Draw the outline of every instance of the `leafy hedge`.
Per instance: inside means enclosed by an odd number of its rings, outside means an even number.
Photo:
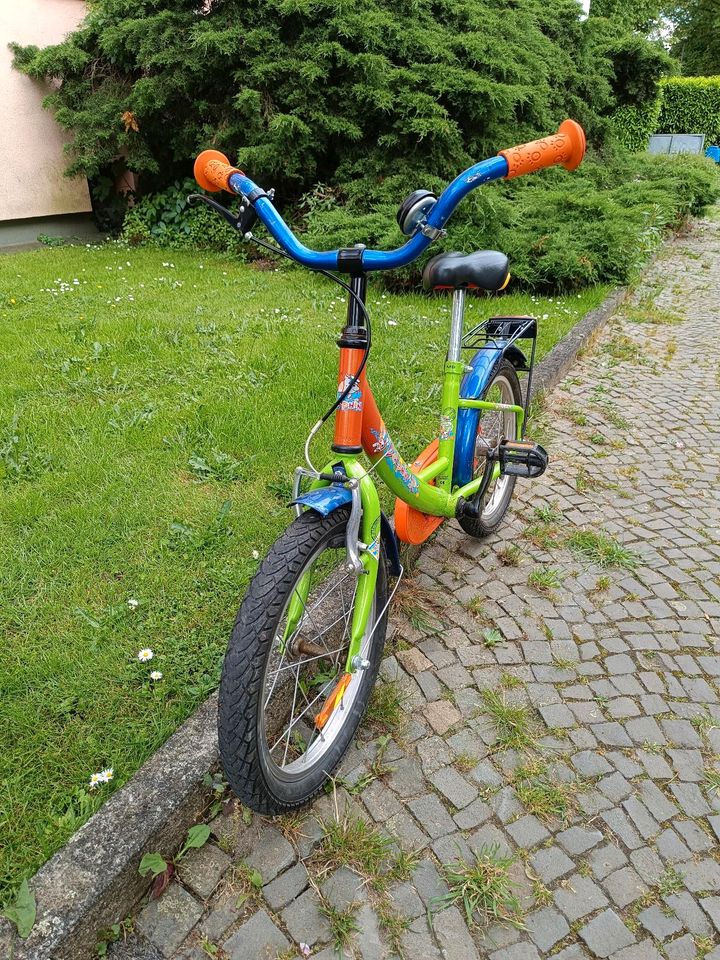
[[[627,149],[634,152],[646,150],[651,136],[657,131],[662,105],[662,98],[660,92],[655,98],[641,105],[622,105],[615,112],[612,119],[614,133],[620,144]]]
[[[123,225],[123,238],[133,245],[154,245],[171,247],[177,249],[207,249],[224,250],[243,255],[247,248],[240,236],[229,228],[225,221],[205,204],[188,205],[187,196],[198,191],[198,186],[193,179],[175,182],[163,191],[145,196],[126,213]]]
[[[658,133],[701,133],[705,134],[707,144],[720,142],[720,75],[709,77],[672,77],[661,81],[662,103],[657,129]]]
[[[447,238],[433,246],[427,257],[444,249],[470,251],[480,248],[497,248],[509,253],[514,283],[535,290],[574,289],[596,282],[627,283],[667,232],[720,196],[720,173],[705,158],[605,152],[591,156],[572,174],[557,168],[530,177],[488,186],[468,196],[449,223]],[[428,178],[409,184],[401,176],[387,178],[381,195],[373,204],[360,192],[349,193],[323,185],[304,196],[294,223],[309,245],[322,249],[338,247],[361,241],[375,247],[393,248],[403,241],[394,215],[409,186],[440,190],[444,184],[440,178]],[[209,210],[183,209],[179,220],[175,212],[183,206],[189,184],[140,201],[126,218],[125,237],[131,242],[156,242],[184,247],[210,246],[218,249],[237,248],[238,239],[219,217],[207,230]],[[394,286],[418,284],[422,261],[387,278]],[[170,211],[171,219],[162,221],[163,211]]]
[[[682,77],[674,76],[661,79],[658,85],[657,96],[635,105],[623,105],[617,108],[612,117],[613,130],[618,141],[626,148],[632,151],[645,151],[650,137],[656,133],[701,133],[705,135],[707,145],[720,142],[720,76],[706,77]]]

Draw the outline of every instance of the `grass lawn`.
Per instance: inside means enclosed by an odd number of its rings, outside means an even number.
[[[66,247],[0,257],[0,559],[0,834],[0,902],[66,840],[112,790],[123,783],[215,686],[231,621],[258,559],[291,516],[285,505],[307,431],[335,395],[336,335],[344,319],[344,299],[330,282],[295,269],[262,270],[213,255],[129,249],[113,244],[98,248]],[[450,299],[384,295],[370,290],[375,334],[370,376],[396,441],[409,459],[429,438],[436,420],[440,377],[446,344]],[[518,295],[470,301],[470,320],[498,312],[548,314],[540,323],[540,356],[606,294],[597,288],[553,302]],[[111,766],[113,783],[87,793],[90,774]],[[138,663],[137,652],[147,646],[155,652],[151,664]],[[328,428],[318,441],[317,462],[331,435]],[[162,681],[149,680],[151,669],[162,671]]]

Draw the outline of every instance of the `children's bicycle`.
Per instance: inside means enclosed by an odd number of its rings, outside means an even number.
[[[222,670],[218,725],[220,750],[228,781],[241,800],[259,813],[278,814],[300,806],[320,790],[346,752],[368,703],[382,657],[390,600],[390,578],[403,576],[397,540],[420,545],[448,518],[456,518],[466,534],[482,538],[497,529],[507,511],[517,477],[534,478],[544,473],[549,458],[541,446],[524,439],[535,354],[536,322],[532,317],[493,317],[463,332],[466,290],[501,291],[509,281],[508,258],[497,251],[440,254],[427,263],[422,278],[427,289],[452,291],[449,346],[444,369],[438,435],[410,466],[400,455],[384,423],[366,376],[372,329],[366,303],[366,278],[371,271],[395,269],[413,261],[440,235],[459,201],[474,188],[496,179],[514,177],[556,164],[575,170],[585,154],[585,135],[577,122],[565,120],[555,135],[507,150],[464,171],[439,195],[416,189],[400,206],[396,219],[407,241],[395,251],[370,250],[361,245],[319,253],[303,245],[275,210],[272,191],[266,192],[216,150],[203,151],[195,162],[195,180],[207,191],[226,190],[241,197],[237,214],[205,195],[193,195],[191,202],[207,202],[242,235],[340,283],[348,293],[346,323],[339,336],[340,364],[336,401],[311,430],[305,446],[305,466],[296,468],[292,501],[296,518],[270,549],[251,582],[235,622]],[[310,458],[310,442],[330,416],[335,415],[333,450],[326,464],[317,470]],[[380,478],[396,496],[394,530],[381,508],[373,474]],[[251,234],[258,218],[279,247]],[[517,342],[531,341],[529,361]],[[524,400],[518,374],[527,373]]]

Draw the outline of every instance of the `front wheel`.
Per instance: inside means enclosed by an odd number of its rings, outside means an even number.
[[[274,544],[251,583],[235,622],[224,663],[220,686],[218,722],[219,747],[227,780],[241,801],[257,812],[273,815],[284,813],[307,802],[320,790],[342,758],[351,741],[366,708],[380,666],[387,624],[387,576],[384,552],[381,545],[376,589],[366,629],[361,642],[360,657],[368,665],[353,672],[339,707],[334,710],[320,731],[314,722],[345,670],[358,577],[346,568],[345,532],[351,508],[342,507],[323,517],[310,510],[298,517]]]
[[[464,531],[475,538],[482,538],[496,531],[505,516],[513,494],[516,478],[508,475],[503,475],[492,481],[482,497],[479,517],[460,517],[459,522]],[[474,449],[473,478],[482,477],[487,467],[487,455],[504,439],[512,441],[519,439],[518,420],[517,413],[510,411],[483,411],[479,417]],[[503,359],[481,399],[493,402],[522,406],[522,391],[516,371],[507,360]]]

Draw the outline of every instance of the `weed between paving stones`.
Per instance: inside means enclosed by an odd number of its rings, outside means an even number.
[[[375,686],[372,693],[365,716],[365,722],[383,729],[397,730],[402,727],[407,718],[407,695],[397,681],[386,681]]]
[[[539,760],[533,760],[516,768],[513,775],[513,782],[518,798],[527,811],[546,823],[556,820],[567,823],[577,810],[577,794],[581,786],[576,780],[567,783],[550,778],[546,764]]]
[[[531,746],[535,743],[536,726],[530,711],[525,707],[508,704],[503,696],[495,691],[487,689],[482,692],[485,714],[491,718],[495,725],[497,737],[497,744],[503,747],[521,750]]]
[[[449,892],[437,900],[437,906],[462,904],[468,924],[472,926],[488,926],[493,922],[508,924],[520,928],[524,927],[519,900],[513,891],[514,885],[508,874],[509,867],[515,862],[515,857],[501,855],[497,845],[484,845],[475,855],[475,862],[470,864],[459,861],[443,866],[443,874],[449,888]]]
[[[338,909],[324,896],[314,879],[309,877],[310,884],[319,902],[319,910],[329,923],[333,945],[342,957],[344,948],[351,943],[353,933],[358,932],[359,928],[357,922],[356,915],[359,905],[356,901],[343,909]]]
[[[545,594],[549,594],[555,589],[561,587],[562,583],[562,575],[557,569],[548,567],[539,567],[528,576],[528,584],[534,587],[540,592]]]
[[[383,892],[391,881],[407,879],[417,859],[416,855],[397,848],[395,841],[382,833],[361,816],[354,815],[345,811],[334,818],[323,822],[323,836],[310,861],[322,877],[341,866],[348,866],[365,878],[368,885],[377,892]]]
[[[316,882],[340,867],[348,867],[360,875],[369,894],[380,924],[392,947],[399,956],[405,956],[401,946],[401,937],[410,922],[391,907],[387,900],[387,890],[390,884],[407,880],[419,859],[419,854],[407,851],[393,838],[382,833],[362,817],[345,810],[342,814],[338,811],[336,798],[336,813],[334,818],[322,822],[323,837],[306,865],[314,872],[317,880],[311,877],[310,882],[320,901],[320,910],[329,922],[335,947],[340,951],[350,943],[353,933],[359,930],[356,915],[360,903],[354,903],[341,910],[329,902],[319,889]]]
[[[567,537],[566,544],[571,550],[589,562],[603,568],[622,568],[633,571],[639,564],[639,558],[635,553],[625,548],[614,538],[607,533],[588,530],[579,530]]]
[[[354,784],[340,778],[337,782],[351,795],[358,795],[375,780],[382,779],[393,769],[385,763],[385,754],[391,739],[390,734],[384,734],[377,739],[377,753],[371,764],[368,772],[360,776]]]

